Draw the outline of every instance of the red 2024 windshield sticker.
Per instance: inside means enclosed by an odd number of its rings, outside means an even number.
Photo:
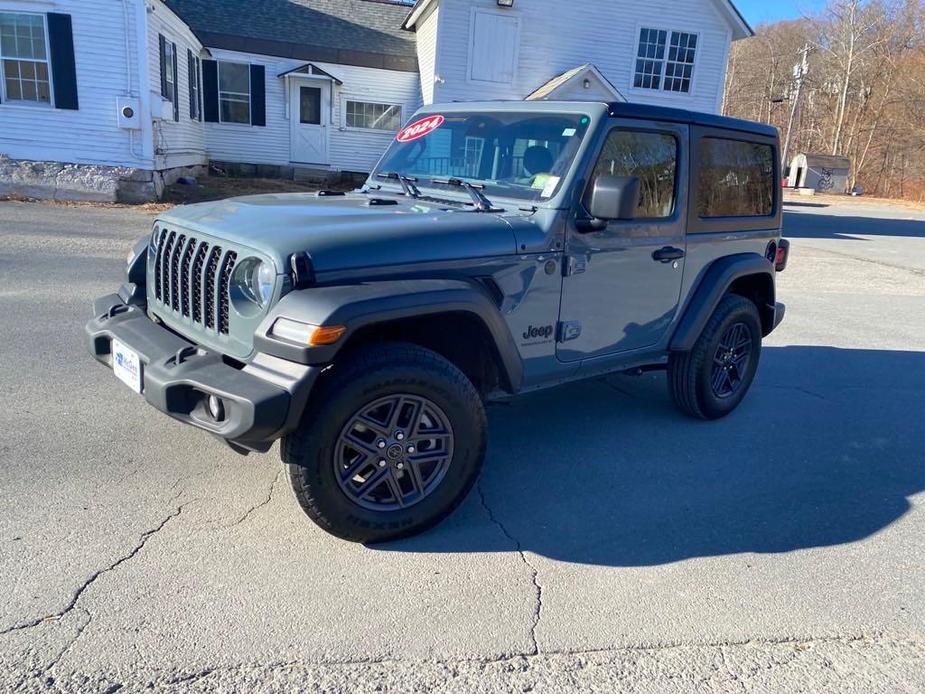
[[[396,140],[403,143],[412,141],[425,136],[440,127],[443,123],[445,119],[442,115],[433,115],[418,120],[402,129],[396,136]]]

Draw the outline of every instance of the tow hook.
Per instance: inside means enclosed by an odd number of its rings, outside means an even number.
[[[198,348],[191,345],[182,348],[178,350],[173,359],[169,363],[170,366],[178,366],[185,362],[187,358],[194,356],[198,353]]]

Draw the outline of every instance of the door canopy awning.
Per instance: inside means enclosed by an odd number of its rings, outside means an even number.
[[[344,83],[340,79],[312,63],[306,63],[302,65],[279,74],[277,78],[283,78],[300,75],[318,77],[324,77],[329,79],[336,85],[340,86]]]

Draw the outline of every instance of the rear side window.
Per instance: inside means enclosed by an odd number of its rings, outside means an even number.
[[[678,156],[678,142],[673,135],[662,133],[622,130],[612,130],[607,138],[591,178],[590,192],[598,176],[607,175],[635,177],[640,178],[640,202],[637,215],[637,219],[664,219],[673,215],[675,205]]]
[[[698,167],[697,206],[700,218],[735,217],[765,217],[773,214],[775,190],[775,160],[773,148],[769,145],[729,139],[707,137],[700,142]]]

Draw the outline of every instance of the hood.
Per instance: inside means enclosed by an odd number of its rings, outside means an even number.
[[[284,270],[292,253],[306,250],[310,254],[317,272],[379,266],[508,255],[516,253],[516,240],[511,226],[499,214],[478,212],[410,199],[360,193],[320,197],[310,193],[289,193],[239,197],[217,202],[178,207],[159,217],[159,221],[246,246],[271,258],[280,272]],[[398,204],[370,204],[374,199]]]

